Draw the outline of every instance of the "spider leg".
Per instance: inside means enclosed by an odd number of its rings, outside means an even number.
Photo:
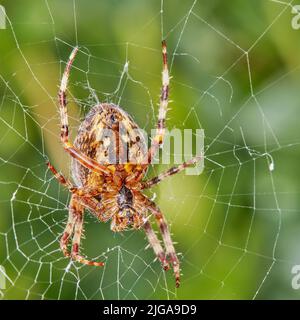
[[[48,161],[47,160],[46,164],[51,172],[52,172],[55,177],[62,185],[70,190],[76,188],[73,184],[60,173],[56,170],[54,166]]]
[[[145,189],[150,188],[155,185],[159,183],[166,178],[170,176],[178,173],[184,170],[184,169],[193,165],[202,159],[202,156],[197,156],[177,166],[175,166],[162,173],[155,177],[150,179],[150,180],[142,182],[141,185],[141,189]]]
[[[69,240],[69,239],[73,232],[76,219],[76,215],[78,211],[78,209],[75,202],[73,196],[70,202],[68,220],[62,236],[60,240],[60,247],[63,253],[66,257],[70,257],[70,254],[67,248],[67,247]]]
[[[177,289],[180,285],[180,266],[173,243],[171,237],[170,233],[166,220],[163,215],[159,208],[153,203],[149,208],[150,210],[154,215],[161,232],[163,240],[165,245],[166,251],[166,255],[170,257],[171,263],[172,264],[175,277],[175,281]]]
[[[104,266],[104,262],[96,262],[88,260],[83,257],[79,254],[79,250],[82,232],[83,230],[83,209],[82,212],[76,216],[76,220],[74,230],[74,235],[73,237],[71,255],[72,259],[80,263],[91,266]]]
[[[113,214],[113,208],[107,207],[109,206],[104,206],[101,202],[96,199],[92,197],[86,196],[81,196],[83,197],[79,197],[79,200],[82,205],[86,208],[98,219],[102,222],[106,222],[110,219]]]
[[[110,175],[111,171],[106,167],[89,158],[72,144],[69,140],[69,130],[67,108],[67,104],[66,93],[69,76],[71,67],[75,58],[76,54],[78,51],[78,47],[75,47],[71,53],[65,69],[63,75],[58,95],[59,103],[60,107],[61,129],[61,140],[63,144],[64,149],[68,153],[85,167],[96,172]]]
[[[105,264],[102,262],[94,262],[86,259],[79,255],[79,251],[80,243],[83,227],[83,221],[84,207],[78,200],[80,199],[76,195],[72,195],[69,208],[69,216],[68,221],[60,241],[60,245],[61,249],[66,257],[71,257],[75,261],[79,262],[83,264],[94,266],[102,266]],[[67,248],[69,240],[74,231],[72,243],[72,248],[70,253]]]
[[[169,264],[165,256],[165,254],[160,242],[157,237],[153,230],[150,222],[148,220],[144,225],[143,227],[145,231],[148,241],[153,249],[157,257],[160,261],[165,271],[169,269]]]
[[[127,178],[127,181],[137,182],[141,180],[145,174],[149,164],[151,163],[159,148],[163,142],[165,131],[166,114],[168,109],[169,95],[169,72],[167,58],[167,51],[166,42],[164,39],[162,42],[162,55],[163,61],[162,80],[162,84],[160,100],[159,109],[158,121],[155,135],[152,140],[151,145],[145,157],[142,162],[141,166],[141,170],[131,176]]]
[[[145,163],[150,163],[157,152],[160,146],[163,142],[165,131],[166,113],[167,113],[169,97],[169,73],[167,59],[167,50],[166,43],[164,40],[162,43],[163,71],[162,72],[162,85],[160,101],[158,120],[156,131],[156,133],[152,141],[152,143],[148,151],[147,158]]]
[[[180,284],[180,264],[178,259],[176,253],[171,237],[169,229],[166,220],[163,215],[159,208],[157,207],[155,203],[146,197],[146,196],[139,192],[140,193],[136,193],[137,200],[152,212],[156,220],[160,230],[162,236],[166,251],[166,256],[170,256],[170,261],[172,265],[175,278],[176,287],[178,288]]]
[[[75,186],[67,179],[60,173],[56,170],[54,166],[48,161],[46,164],[55,177],[64,187],[68,188],[70,192],[79,196],[82,197],[82,196],[91,197],[95,196],[99,194],[99,190],[98,190],[94,188],[80,188]]]
[[[57,180],[64,186],[68,188],[70,192],[77,196],[77,201],[81,203],[88,209],[100,220],[105,223],[110,217],[110,215],[105,215],[105,209],[101,202],[92,197],[99,195],[99,190],[95,189],[85,188],[79,188],[75,186],[54,168],[54,166],[47,162],[47,166],[52,172]],[[69,217],[70,222],[72,217]]]

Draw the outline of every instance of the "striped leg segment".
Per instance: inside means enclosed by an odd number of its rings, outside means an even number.
[[[168,106],[169,96],[169,73],[167,59],[167,50],[166,43],[164,40],[162,43],[163,71],[162,72],[162,85],[160,101],[158,120],[157,126],[156,133],[152,141],[151,147],[149,148],[147,156],[148,158],[146,163],[151,163],[152,159],[156,154],[160,146],[163,142],[164,137],[165,133],[165,129],[166,115]]]
[[[141,204],[149,209],[154,216],[156,220],[162,235],[163,240],[166,252],[166,257],[169,257],[172,265],[175,278],[176,287],[178,288],[180,285],[180,264],[178,259],[176,253],[171,237],[169,229],[166,220],[163,215],[159,208],[156,206],[154,202],[149,199],[144,195],[142,193],[138,193],[137,196],[138,200]]]
[[[62,125],[61,130],[61,137],[62,141],[66,140],[67,142],[69,133],[68,130],[68,117],[66,105],[67,105],[66,93],[68,82],[70,71],[71,68],[75,58],[78,51],[78,47],[75,47],[72,51],[70,55],[61,80],[61,83],[58,95],[60,107],[60,116]]]
[[[67,248],[70,236],[72,235],[74,228],[76,220],[76,208],[74,203],[73,196],[72,199],[70,203],[69,211],[69,215],[67,223],[62,236],[60,240],[60,247],[63,253],[66,257],[70,257],[70,254]]]
[[[142,162],[141,166],[141,170],[137,172],[131,176],[127,178],[127,181],[131,181],[136,182],[141,180],[144,176],[147,170],[149,164],[151,163],[163,141],[165,133],[165,129],[166,115],[168,109],[169,95],[169,74],[167,58],[167,52],[166,41],[162,41],[162,55],[163,61],[162,80],[162,84],[160,100],[159,109],[158,121],[156,131],[150,147],[147,153]]]
[[[66,179],[63,175],[58,172],[52,164],[48,161],[47,160],[46,164],[51,171],[55,177],[60,183],[71,191],[71,190],[76,189],[70,181]]]
[[[166,178],[170,176],[178,173],[182,171],[186,168],[192,166],[196,163],[202,159],[202,156],[197,156],[177,166],[175,166],[162,173],[155,177],[150,179],[150,180],[143,182],[142,183],[141,189],[145,189],[150,188],[155,185],[159,183]]]
[[[167,260],[166,259],[164,251],[156,235],[153,230],[151,225],[149,221],[147,221],[144,225],[143,227],[144,229],[149,243],[153,249],[155,254],[160,261],[165,271],[169,269],[169,264]]]
[[[98,173],[111,174],[111,171],[104,166],[91,159],[75,147],[69,140],[69,129],[67,109],[67,104],[66,93],[70,71],[71,68],[76,55],[78,51],[78,47],[75,47],[71,53],[62,77],[61,83],[58,95],[59,103],[60,107],[61,129],[61,140],[63,144],[65,151],[68,153],[85,167]]]
[[[69,216],[68,221],[60,241],[60,245],[61,249],[66,257],[71,257],[75,261],[88,265],[93,266],[102,266],[105,264],[102,262],[94,262],[86,259],[79,255],[79,251],[80,243],[83,227],[83,220],[84,208],[78,201],[78,196],[72,195],[69,208]],[[69,240],[74,232],[72,243],[72,248],[70,253],[67,248]]]
[[[48,167],[52,172],[56,178],[60,183],[68,188],[73,194],[70,202],[69,211],[69,215],[67,223],[60,241],[60,246],[63,253],[66,257],[71,257],[75,261],[77,261],[83,264],[94,266],[102,266],[105,264],[102,262],[96,262],[90,261],[86,259],[79,255],[79,251],[80,243],[83,227],[83,222],[84,206],[89,209],[98,217],[101,217],[103,212],[103,207],[100,202],[92,197],[100,192],[91,189],[91,192],[82,190],[79,188],[73,186],[71,182],[67,180],[64,176],[57,172],[57,171],[48,161],[47,163]],[[71,236],[74,232],[72,243],[72,249],[70,254],[67,247]]]
[[[71,193],[75,194],[80,197],[93,197],[99,195],[99,190],[98,190],[94,188],[82,187],[84,188],[79,188],[75,186],[67,179],[60,173],[56,170],[54,166],[48,161],[46,164],[51,171],[55,177],[64,187],[68,188]]]
[[[154,215],[161,232],[163,240],[165,245],[166,251],[166,256],[170,258],[170,261],[173,267],[174,274],[175,278],[175,282],[177,289],[180,285],[180,266],[173,243],[171,237],[170,233],[166,220],[160,210],[154,205],[148,208],[153,212]]]
[[[102,201],[99,201],[94,198],[95,196],[99,196],[99,190],[92,188],[79,188],[75,186],[54,168],[55,167],[49,163],[51,162],[47,162],[47,166],[52,172],[57,180],[64,186],[68,188],[70,192],[77,196],[77,201],[81,203],[85,207],[91,211],[97,218],[103,222],[106,222],[111,217],[105,218],[105,209],[101,202]]]
[[[74,234],[72,243],[72,247],[71,256],[73,260],[86,265],[93,266],[104,266],[104,262],[94,262],[86,259],[79,254],[79,250],[81,237],[83,229],[83,213],[77,215],[74,231]]]

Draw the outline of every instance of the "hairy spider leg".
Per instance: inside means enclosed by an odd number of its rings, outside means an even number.
[[[166,114],[168,109],[169,95],[169,72],[167,58],[167,48],[165,39],[162,43],[163,70],[162,73],[162,85],[159,110],[157,127],[156,129],[156,133],[153,139],[147,155],[148,159],[148,164],[150,164],[153,158],[156,154],[163,141],[165,133],[166,121]]]
[[[177,166],[175,166],[162,173],[155,177],[141,183],[141,189],[145,189],[150,188],[155,185],[159,183],[168,177],[178,173],[182,171],[186,168],[192,166],[202,159],[202,156],[196,156],[191,159]]]
[[[70,254],[67,248],[67,247],[69,240],[69,239],[73,232],[76,220],[76,211],[74,211],[74,204],[72,207],[70,203],[68,220],[66,225],[62,236],[60,240],[60,247],[63,253],[66,257],[70,257]]]
[[[71,191],[74,187],[75,189],[77,188],[73,186],[73,184],[60,173],[56,170],[54,166],[48,161],[47,160],[46,164],[49,169],[53,174],[54,176],[59,182],[61,184],[65,187],[69,189]]]
[[[173,271],[175,276],[175,284],[177,288],[180,286],[180,264],[178,259],[176,253],[171,237],[167,222],[164,216],[158,207],[152,202],[149,206],[149,209],[154,215],[160,230],[165,245],[166,253],[166,257],[170,256],[170,261],[173,267]]]
[[[69,214],[68,221],[60,241],[60,245],[61,249],[66,257],[71,257],[73,260],[86,265],[95,266],[104,266],[104,262],[94,262],[86,259],[79,255],[79,250],[81,237],[83,228],[83,224],[84,206],[80,204],[78,200],[76,195],[72,195],[69,207]],[[72,241],[71,254],[68,250],[67,247],[69,240],[73,233],[74,233]]]
[[[65,187],[68,188],[71,193],[76,194],[76,195],[82,197],[80,196],[92,197],[96,196],[100,193],[99,192],[97,189],[93,188],[79,188],[75,186],[67,179],[60,173],[56,170],[54,166],[48,161],[47,160],[46,164],[51,172],[52,172],[54,176],[59,182],[61,184]]]
[[[61,140],[63,144],[65,151],[67,152],[81,164],[85,167],[98,173],[110,175],[112,172],[106,167],[96,162],[95,160],[91,159],[75,147],[69,140],[69,130],[67,108],[67,102],[66,93],[70,71],[72,65],[76,55],[78,51],[78,47],[75,47],[71,53],[64,71],[58,95],[59,103],[60,107],[61,129]]]
[[[60,246],[63,253],[66,257],[70,257],[74,260],[84,264],[95,266],[102,266],[105,264],[102,262],[93,262],[86,259],[79,255],[79,249],[81,236],[82,232],[84,207],[90,209],[100,220],[105,221],[105,219],[101,219],[104,209],[100,202],[92,197],[100,192],[93,192],[96,194],[90,193],[82,189],[73,186],[71,182],[65,178],[62,174],[58,173],[54,166],[47,162],[48,167],[52,172],[57,180],[66,187],[73,193],[70,201],[69,210],[69,214],[67,223],[64,231],[60,241]],[[68,242],[74,230],[73,242],[72,246],[71,255],[67,248]]]
[[[158,238],[157,237],[149,221],[146,221],[144,225],[143,226],[145,232],[149,243],[152,248],[153,248],[154,252],[161,263],[165,271],[169,269],[169,264],[167,260],[163,249]]]
[[[180,264],[178,259],[176,253],[171,237],[167,222],[163,215],[161,211],[154,202],[149,199],[143,194],[139,192],[136,192],[137,202],[139,202],[142,206],[147,208],[153,214],[155,218],[161,233],[163,241],[165,246],[166,254],[167,259],[169,257],[172,265],[175,278],[175,282],[177,289],[180,285]]]
[[[162,79],[162,85],[160,99],[158,119],[156,131],[154,138],[152,140],[151,145],[142,163],[141,170],[140,170],[131,176],[130,175],[127,179],[128,182],[132,183],[140,181],[144,176],[149,165],[156,154],[163,141],[165,133],[166,121],[166,114],[168,109],[169,95],[169,73],[167,55],[167,48],[165,39],[162,42],[162,58],[163,62]]]

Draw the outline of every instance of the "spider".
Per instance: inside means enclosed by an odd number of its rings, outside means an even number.
[[[75,184],[71,183],[48,162],[48,166],[58,181],[71,192],[68,220],[60,241],[60,247],[64,255],[80,263],[92,266],[103,266],[105,263],[90,261],[79,254],[80,241],[83,231],[83,222],[84,210],[88,209],[99,221],[104,222],[111,220],[111,230],[115,232],[123,231],[129,228],[144,230],[148,240],[164,270],[168,270],[171,264],[174,272],[176,288],[180,286],[180,264],[173,244],[165,217],[157,205],[145,195],[142,191],[156,185],[164,179],[181,171],[201,160],[199,155],[190,160],[168,170],[149,180],[144,180],[149,165],[163,143],[165,132],[165,120],[168,107],[169,85],[169,77],[166,42],[162,41],[163,68],[162,73],[162,86],[160,99],[158,120],[155,135],[148,150],[144,136],[136,134],[139,127],[125,111],[118,106],[111,103],[101,103],[92,107],[80,126],[73,145],[69,139],[69,131],[66,92],[71,67],[79,48],[75,46],[70,55],[62,77],[58,95],[61,125],[61,132],[60,137],[65,151],[72,157],[71,170]],[[127,151],[135,161],[124,163],[117,162],[112,165],[109,161],[109,145],[102,134],[107,128],[111,129],[118,139],[123,139],[129,146]],[[151,225],[149,212],[153,215],[157,223],[163,239],[165,251]],[[116,144],[115,151],[117,160],[121,154],[125,152],[121,144]],[[125,133],[119,136],[119,130],[121,126],[125,127]],[[68,243],[72,236],[71,251],[68,250]]]

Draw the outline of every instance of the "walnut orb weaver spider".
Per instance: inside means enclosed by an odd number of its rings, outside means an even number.
[[[158,120],[155,135],[148,150],[147,145],[143,138],[131,132],[138,127],[128,114],[119,107],[110,103],[103,103],[93,106],[79,127],[79,129],[73,145],[69,140],[69,133],[66,92],[71,67],[79,47],[75,47],[71,53],[63,74],[58,95],[60,111],[61,127],[61,140],[64,149],[72,158],[72,165],[71,170],[75,185],[68,180],[61,174],[47,161],[48,167],[59,182],[71,192],[68,220],[60,241],[60,246],[64,255],[80,263],[92,266],[103,266],[104,262],[95,262],[88,260],[79,254],[80,243],[83,230],[83,222],[84,210],[88,209],[99,221],[104,222],[111,220],[111,231],[119,232],[130,228],[144,230],[150,245],[165,270],[169,269],[171,264],[174,272],[176,287],[180,286],[180,266],[165,217],[157,205],[141,192],[142,190],[150,188],[169,176],[182,171],[187,167],[194,165],[202,156],[196,156],[190,160],[168,170],[149,180],[144,180],[147,169],[163,142],[165,133],[165,123],[168,106],[169,86],[169,77],[166,42],[162,41],[163,68],[162,75],[162,86],[160,99]],[[133,155],[136,163],[121,163],[111,164],[105,161],[108,149],[100,135],[105,128],[111,128],[117,135],[120,124],[124,125],[127,130],[125,137],[121,135],[129,144],[129,150]],[[163,239],[165,250],[163,248],[149,221],[149,212],[153,215],[157,223]],[[121,146],[116,146],[117,157],[122,151]],[[68,243],[72,236],[72,242],[71,251],[68,250]],[[137,140],[143,148],[136,147]]]

